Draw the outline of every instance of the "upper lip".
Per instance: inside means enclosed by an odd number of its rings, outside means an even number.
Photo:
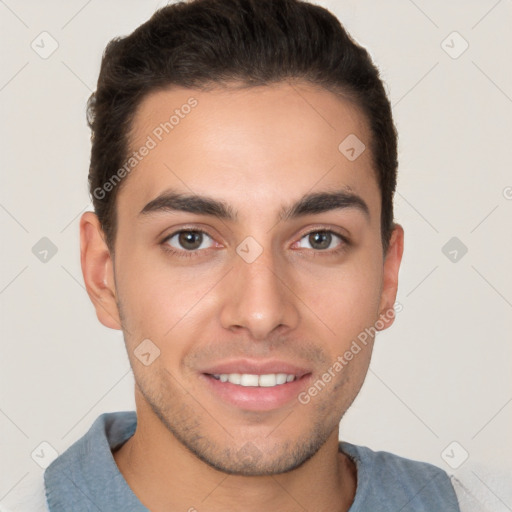
[[[261,361],[245,359],[241,359],[218,363],[201,370],[201,373],[213,375],[228,374],[251,374],[256,375],[275,374],[282,373],[290,375],[294,375],[299,378],[312,372],[303,366],[296,365],[288,362],[276,360],[271,360]]]

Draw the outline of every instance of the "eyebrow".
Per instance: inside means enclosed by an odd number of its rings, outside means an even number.
[[[194,214],[216,217],[227,221],[236,222],[238,217],[236,212],[227,202],[206,196],[194,194],[185,194],[172,190],[167,190],[144,206],[138,216],[162,212],[186,212]],[[280,221],[293,220],[308,215],[313,215],[336,210],[353,209],[362,213],[368,220],[370,215],[367,203],[359,196],[347,190],[339,190],[335,191],[319,192],[307,194],[291,205],[282,207],[278,215]]]

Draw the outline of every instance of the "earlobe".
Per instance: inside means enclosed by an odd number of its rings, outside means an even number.
[[[105,240],[98,217],[92,212],[85,212],[82,216],[80,222],[80,233],[81,267],[87,292],[95,308],[97,316],[100,322],[107,327],[120,330],[121,324],[116,299],[116,293],[111,255]]]
[[[382,290],[381,295],[379,314],[378,330],[383,330],[389,327],[393,324],[395,316],[394,306],[396,299],[398,284],[398,276],[403,253],[404,243],[404,230],[400,225],[395,224],[390,240],[389,246],[384,261]]]

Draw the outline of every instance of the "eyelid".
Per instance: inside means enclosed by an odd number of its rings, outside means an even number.
[[[212,238],[215,238],[215,236],[211,234],[212,228],[206,227],[204,228],[197,225],[185,225],[169,229],[165,229],[162,233],[169,233],[167,234],[157,236],[163,241],[164,241],[179,233],[184,232],[199,232],[207,235]]]
[[[308,229],[308,230],[300,235],[299,239],[302,239],[303,237],[316,232],[330,232],[335,234],[341,238],[348,243],[349,239],[348,235],[339,231],[345,231],[340,228],[332,226],[319,225]],[[194,226],[183,226],[173,231],[162,238],[162,242],[166,241],[173,236],[179,233],[189,231],[195,232],[199,232],[205,234],[211,238],[216,238],[205,229],[200,227]]]
[[[308,228],[308,230],[300,235],[300,239],[312,233],[321,232],[327,232],[332,233],[336,235],[342,239],[346,244],[350,243],[350,239],[348,234],[341,228],[333,226],[327,225],[322,225],[318,226],[315,226],[311,228]]]
[[[337,237],[340,241],[336,247],[331,249],[326,249],[318,250],[306,248],[305,249],[308,253],[312,253],[314,255],[335,255],[347,249],[350,244],[350,241],[347,236],[334,229],[324,227],[318,228],[318,227],[309,230],[301,235],[297,241],[291,245],[295,245],[301,242],[304,238],[313,233],[328,233]],[[299,248],[295,250],[304,250],[304,248]]]
[[[172,238],[177,235],[184,232],[189,232],[200,233],[207,236],[213,240],[216,243],[215,237],[210,234],[209,232],[204,229],[195,227],[182,227],[164,236],[161,242],[162,243],[168,242]],[[186,251],[189,252],[195,252],[193,251]]]
[[[199,257],[206,251],[209,251],[217,248],[213,247],[209,247],[205,249],[187,250],[173,247],[168,241],[177,235],[183,232],[190,232],[201,233],[207,236],[216,244],[215,238],[209,234],[206,230],[194,227],[195,228],[187,227],[182,227],[174,231],[163,238],[159,244],[165,252],[177,258],[182,258],[189,259]]]
[[[188,251],[184,249],[178,249],[166,243],[173,237],[183,232],[192,232],[201,233],[211,238],[214,243],[218,245],[219,244],[211,234],[205,229],[195,226],[182,226],[164,237],[160,243],[162,245],[167,245],[166,250],[175,254],[189,256],[198,255],[203,252],[208,251],[216,247],[211,247],[204,249],[197,249]],[[299,242],[305,237],[313,233],[324,232],[333,234],[342,240],[338,248],[327,250],[320,250],[308,249],[306,251],[321,254],[334,254],[341,251],[348,245],[350,245],[350,241],[347,235],[340,233],[341,229],[333,226],[328,226],[323,225],[319,226],[315,226],[310,228],[299,236],[298,240],[294,241],[292,245],[294,245]]]

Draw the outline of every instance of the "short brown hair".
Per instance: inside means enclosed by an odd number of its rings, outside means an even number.
[[[366,50],[352,40],[337,18],[324,8],[300,0],[194,0],[169,5],[156,11],[152,17],[128,36],[111,40],[104,51],[96,92],[91,95],[88,104],[88,122],[93,134],[89,176],[89,186],[94,206],[109,247],[113,252],[116,229],[116,196],[121,186],[105,187],[127,159],[130,130],[137,106],[149,93],[173,85],[202,90],[239,81],[249,86],[267,85],[291,79],[299,79],[350,98],[365,115],[372,137],[370,146],[382,203],[381,228],[383,248],[386,252],[393,227],[393,195],[396,187],[397,163],[397,135],[392,116],[391,107],[378,71]]]

